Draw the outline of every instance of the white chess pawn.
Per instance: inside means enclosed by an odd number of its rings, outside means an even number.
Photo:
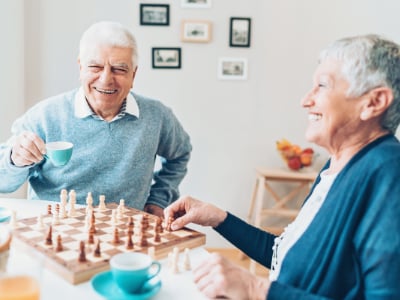
[[[189,249],[187,248],[185,248],[184,253],[184,262],[183,260],[184,269],[188,271],[189,270],[191,270],[191,266],[189,254]]]
[[[39,230],[41,230],[45,228],[44,222],[43,219],[43,215],[41,214],[39,214],[37,218],[36,228]]]
[[[56,211],[53,215],[52,224],[55,225],[59,225],[60,223],[59,215]]]
[[[98,207],[100,211],[103,211],[107,209],[106,207],[105,200],[105,195],[100,195],[99,198],[99,207]]]
[[[66,205],[62,204],[61,203],[60,213],[60,217],[64,219],[67,218],[67,214]]]
[[[124,199],[120,199],[119,205],[118,208],[121,212],[122,214],[125,213],[125,201]]]
[[[179,268],[178,263],[179,257],[179,253],[176,252],[174,247],[173,253],[172,251],[171,256],[171,273],[175,274],[179,273]]]
[[[60,201],[61,205],[65,205],[67,204],[67,200],[68,194],[66,189],[62,189],[60,195]]]
[[[112,210],[112,214],[111,218],[112,224],[113,226],[117,226],[118,224],[117,214],[117,210],[115,209]]]
[[[16,215],[16,211],[13,210],[11,213],[11,215],[9,223],[9,227],[12,229],[14,229],[18,227],[18,224]]]
[[[120,206],[118,206],[117,211],[117,216],[119,220],[123,219],[124,215],[124,208]]]

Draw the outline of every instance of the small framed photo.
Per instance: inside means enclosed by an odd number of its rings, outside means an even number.
[[[183,20],[182,23],[182,29],[181,40],[184,42],[202,43],[206,43],[210,41],[211,39],[211,29],[212,25],[211,22],[207,21],[195,21]]]
[[[181,0],[181,7],[194,8],[207,8],[211,7],[211,0]]]
[[[226,58],[220,58],[218,64],[218,77],[219,79],[230,80],[243,80],[247,79],[247,59],[245,58],[228,58],[224,57]]]
[[[245,18],[231,17],[230,20],[230,38],[229,45],[232,47],[250,47],[251,25],[251,19],[249,18]]]
[[[154,68],[158,68],[177,69],[181,68],[181,48],[152,48],[152,67]]]
[[[161,26],[169,26],[169,4],[140,4],[140,25]]]

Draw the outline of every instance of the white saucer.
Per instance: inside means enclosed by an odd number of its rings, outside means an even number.
[[[147,282],[143,287],[139,293],[132,294],[130,293],[126,293],[119,288],[114,281],[112,277],[111,271],[105,271],[107,272],[100,273],[94,276],[91,280],[92,286],[97,293],[106,298],[110,300],[144,300],[148,299],[158,293],[161,287],[161,279],[157,276]]]

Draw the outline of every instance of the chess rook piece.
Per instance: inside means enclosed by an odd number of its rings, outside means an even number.
[[[81,262],[86,262],[86,260],[85,245],[84,241],[80,241],[80,248],[79,246],[80,251],[78,261]]]
[[[50,225],[48,230],[45,242],[46,245],[52,245],[52,226]]]

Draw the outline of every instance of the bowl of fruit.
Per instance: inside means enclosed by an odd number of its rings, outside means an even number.
[[[302,149],[299,145],[293,144],[289,141],[285,139],[282,139],[278,141],[277,140],[276,145],[277,149],[288,167],[292,170],[299,170],[305,167],[308,167],[312,165],[314,154],[314,150],[309,147]]]

